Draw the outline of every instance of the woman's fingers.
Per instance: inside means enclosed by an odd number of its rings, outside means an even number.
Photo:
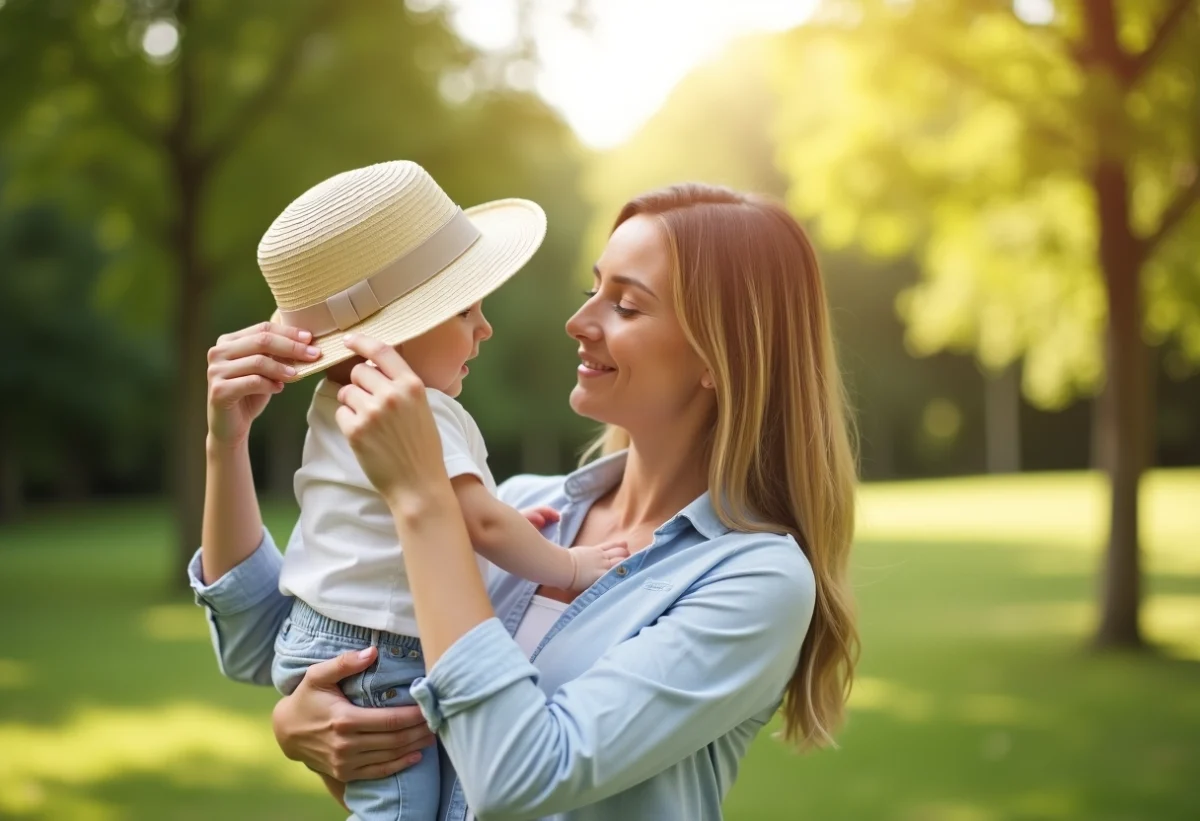
[[[431,735],[420,708],[414,705],[397,707],[363,709],[354,724],[354,729],[359,732],[376,735],[398,734],[402,743],[407,743],[419,737]]]
[[[260,395],[267,395],[279,393],[283,388],[283,381],[275,381],[259,375],[248,375],[229,379],[224,379],[213,385],[210,391],[210,397],[211,401],[223,406],[227,406],[249,396]]]
[[[366,361],[355,366],[350,373],[352,384],[372,394],[387,386],[390,380],[376,367]]]
[[[358,768],[393,761],[418,752],[432,745],[434,742],[431,736],[431,740],[378,749],[373,749],[352,753],[351,768]]]
[[[258,331],[246,335],[227,338],[225,342],[220,341],[209,352],[209,363],[235,360],[256,355],[265,355],[289,361],[311,362],[319,358],[320,352],[318,348],[291,338],[286,335],[268,331]]]
[[[239,377],[253,375],[262,376],[277,382],[285,382],[293,380],[298,372],[293,366],[264,354],[255,354],[216,363],[209,366],[210,378],[220,377],[227,380]]]
[[[371,765],[352,771],[350,780],[369,780],[383,778],[402,771],[415,764],[422,758],[420,753],[413,754],[384,763]]]
[[[222,336],[218,341],[230,341],[244,337],[264,333],[277,334],[306,344],[312,340],[312,333],[306,330],[268,321],[265,321]]]
[[[359,386],[351,384],[352,385],[345,385],[339,389],[337,397],[342,406],[347,407],[356,414],[365,412],[369,407],[371,400],[371,396]]]
[[[375,660],[378,650],[372,647],[362,651],[349,651],[329,660],[317,663],[308,668],[300,686],[306,686],[334,689],[342,679],[363,671]],[[364,712],[370,712],[364,708]]]
[[[359,334],[347,334],[344,339],[345,346],[374,364],[388,379],[394,381],[404,377],[410,377],[418,382],[419,380],[401,355],[393,348],[375,339]]]

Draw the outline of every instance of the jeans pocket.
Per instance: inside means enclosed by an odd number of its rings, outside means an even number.
[[[275,651],[272,666],[272,680],[276,688],[285,695],[290,695],[299,684],[308,668],[315,664],[328,660],[353,647],[340,645],[329,637],[312,634],[295,625],[288,618],[282,626],[275,642]]]

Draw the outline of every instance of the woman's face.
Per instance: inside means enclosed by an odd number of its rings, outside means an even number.
[[[566,324],[567,333],[578,341],[580,361],[577,383],[570,396],[571,407],[581,415],[628,430],[632,435],[649,434],[680,422],[689,414],[708,411],[714,402],[705,367],[684,336],[672,304],[668,246],[658,225],[650,217],[638,215],[621,224],[614,232],[594,269],[594,284],[588,300]]]

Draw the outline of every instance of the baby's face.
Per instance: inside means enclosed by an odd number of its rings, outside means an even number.
[[[481,302],[477,302],[468,309],[437,326],[424,334],[394,347],[403,357],[427,387],[436,389],[456,398],[461,391],[463,378],[467,375],[466,361],[477,356],[479,344],[492,336],[492,327],[483,315]],[[336,384],[348,384],[351,380],[350,374],[354,367],[364,361],[362,357],[354,357],[330,368],[324,376]]]
[[[480,343],[491,337],[493,329],[482,313],[482,303],[476,303],[468,309],[418,337],[395,347],[426,385],[455,398],[461,392],[463,380],[469,371],[465,363],[478,354]]]

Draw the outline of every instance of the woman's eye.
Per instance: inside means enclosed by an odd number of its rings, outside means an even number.
[[[625,317],[630,317],[639,312],[636,309],[628,308],[621,305],[618,303],[612,303],[612,310],[620,316]],[[583,294],[590,299],[595,297],[598,293],[597,289],[584,290]]]

